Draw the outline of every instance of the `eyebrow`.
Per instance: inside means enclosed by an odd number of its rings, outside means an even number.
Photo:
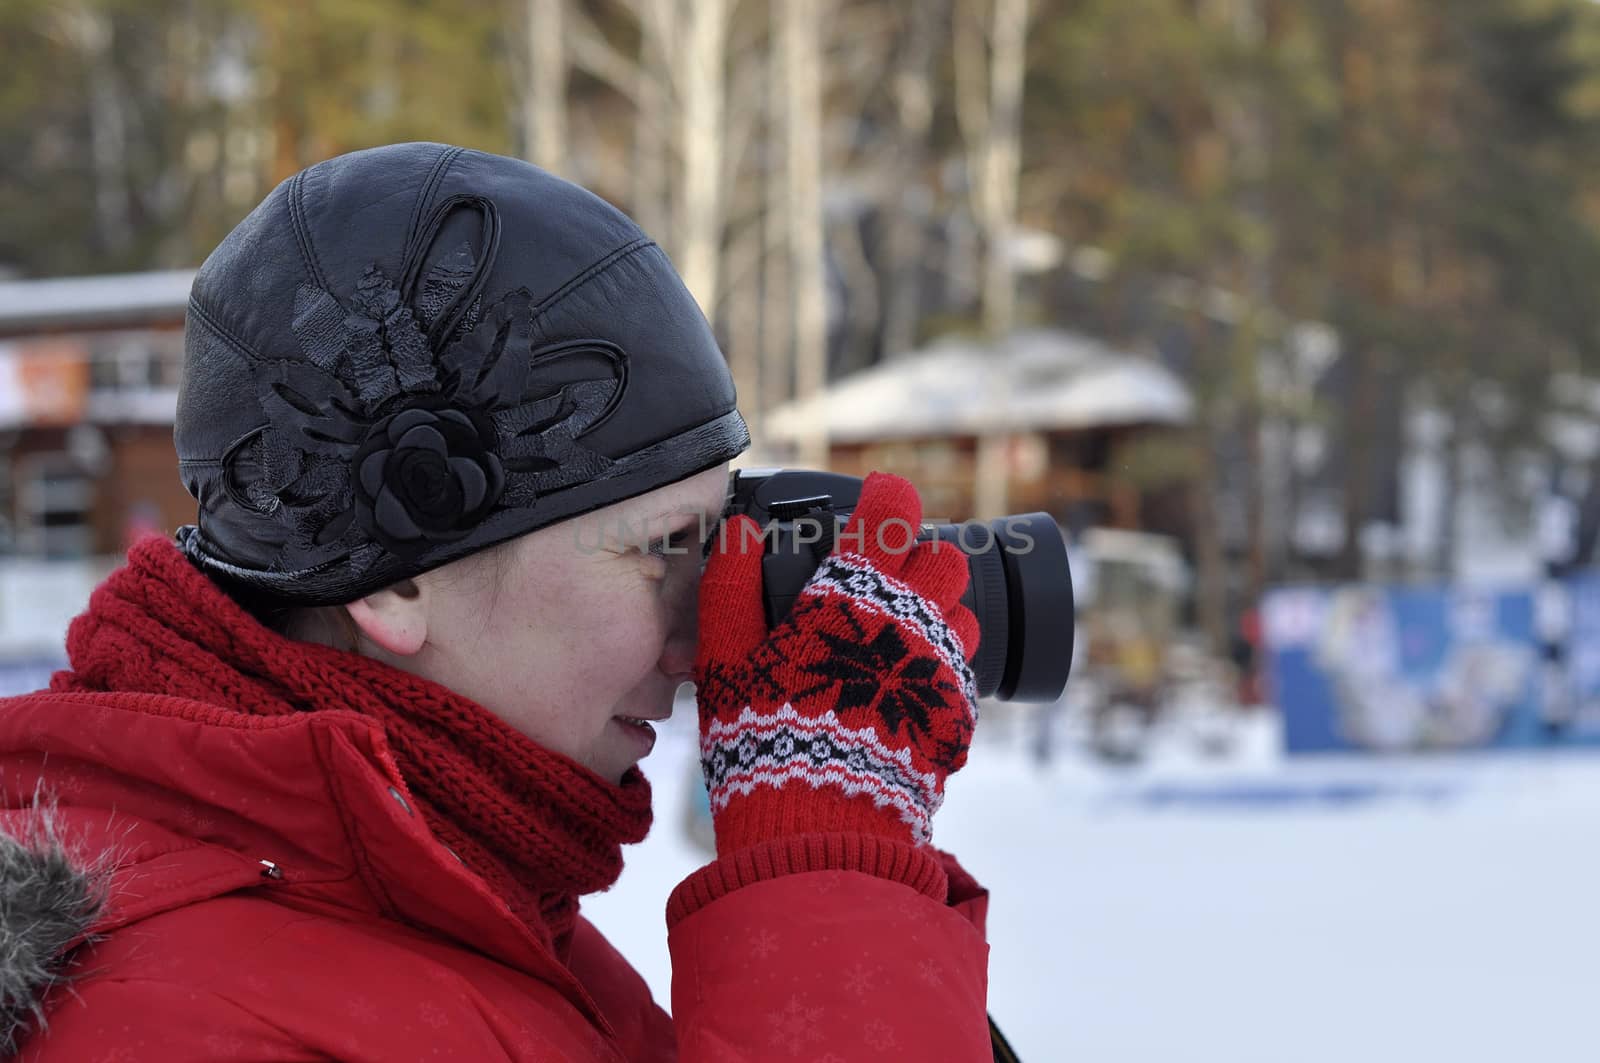
[[[704,529],[706,537],[710,537],[714,521],[707,520],[703,512],[672,510],[665,513],[657,513],[633,522],[629,531],[625,532],[626,537],[638,542],[656,543],[666,541],[673,545],[682,545],[691,534],[698,536],[699,529]]]
[[[685,507],[676,507],[668,511],[654,515],[649,520],[652,525],[668,528],[674,531],[684,529],[692,525],[703,525],[707,527],[717,522],[721,516],[720,510],[715,513],[708,509],[693,509]]]

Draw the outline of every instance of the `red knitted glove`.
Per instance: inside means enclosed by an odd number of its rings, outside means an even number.
[[[725,522],[703,577],[700,595],[700,637],[696,671],[703,767],[710,795],[718,853],[722,855],[782,836],[826,832],[865,832],[917,845],[927,841],[947,776],[964,765],[976,715],[976,682],[969,663],[978,646],[978,620],[959,600],[968,580],[966,556],[949,542],[910,544],[921,520],[921,503],[912,484],[898,477],[873,472],[835,551],[824,560],[781,625],[767,633],[761,594],[762,530],[742,514]]]

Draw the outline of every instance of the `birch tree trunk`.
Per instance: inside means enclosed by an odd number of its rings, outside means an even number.
[[[131,204],[124,171],[127,142],[126,122],[117,77],[112,65],[113,26],[109,16],[80,3],[61,6],[55,15],[61,34],[85,55],[89,84],[90,152],[94,177],[96,226],[105,248],[114,254],[124,252],[132,240]]]
[[[786,402],[794,396],[794,326],[789,244],[787,147],[784,136],[786,86],[781,27],[783,0],[773,0],[771,11],[772,30],[765,93],[767,135],[765,139],[762,224],[763,234],[761,335],[761,407],[764,413]]]
[[[821,194],[821,92],[820,23],[823,0],[777,0],[781,18],[780,27],[784,72],[784,116],[791,285],[794,295],[794,335],[797,393],[801,399],[820,393],[827,384],[827,327],[824,276],[824,248]],[[814,468],[826,467],[829,458],[826,422],[819,417],[800,446],[800,462]]]
[[[729,11],[729,0],[695,0],[679,10],[683,17],[677,51],[678,145],[681,155],[681,179],[676,188],[675,233],[679,272],[709,319],[716,314],[718,294],[722,220],[722,176],[724,135],[726,37]]]
[[[572,55],[581,68],[605,81],[635,104],[635,172],[632,179],[635,218],[668,250],[680,275],[710,321],[717,322],[724,221],[728,36],[733,0],[622,0],[639,25],[640,37],[637,56],[622,55],[603,35],[580,7],[566,9],[565,16],[574,28]],[[677,169],[669,167],[671,150],[676,150]],[[670,212],[664,207],[670,190]]]
[[[1003,351],[1015,324],[1015,281],[1009,254],[1015,222],[1020,161],[1020,126],[1029,0],[975,0],[989,6],[986,77],[980,77],[975,67],[984,59],[978,19],[958,13],[956,28],[958,115],[967,141],[974,213],[983,234],[984,259],[981,310],[984,329],[999,353]],[[1007,379],[997,370],[988,380],[989,428],[978,437],[974,491],[974,517],[994,517],[1004,514],[1008,504],[1008,434],[1000,429],[1009,400]],[[979,84],[986,86],[987,100],[980,95]]]
[[[930,196],[924,180],[933,110],[933,62],[941,24],[948,18],[948,0],[927,0],[907,7],[905,35],[894,74],[894,97],[899,139],[887,195],[892,204],[887,242],[887,291],[884,302],[882,342],[884,354],[894,355],[908,350],[916,343],[921,304],[923,232]]]
[[[580,4],[562,9],[573,63],[600,79],[634,104],[633,168],[629,179],[631,215],[667,250],[680,276],[709,321],[725,337],[742,402],[754,402],[760,389],[754,367],[762,341],[756,264],[763,255],[757,234],[740,233],[734,242],[748,267],[749,282],[728,287],[722,280],[730,187],[739,162],[730,152],[729,35],[735,0],[620,0],[639,26],[637,52],[628,55],[615,46]],[[760,106],[759,99],[731,101],[734,126],[747,133]],[[755,81],[759,72],[748,63],[740,67],[742,80]],[[551,3],[555,0],[529,0],[530,4]]]
[[[732,238],[726,251],[726,264],[729,280],[724,292],[723,311],[727,335],[725,350],[740,407],[751,430],[753,442],[758,441],[761,431],[759,399],[762,340],[762,300],[760,262],[763,253],[764,233],[760,225],[747,225]]]
[[[671,227],[668,131],[670,127],[673,91],[670,58],[675,53],[674,34],[675,20],[655,2],[650,10],[641,12],[639,56],[637,60],[635,102],[636,109],[631,202],[634,217],[646,231],[665,247],[674,247],[675,234]]]
[[[565,0],[526,0],[527,59],[528,64],[523,111],[523,140],[529,161],[553,173],[563,174],[567,163],[566,89],[568,72],[565,44]]]
[[[1016,219],[1018,182],[1020,171],[1020,127],[1029,0],[994,0],[990,55],[990,103],[982,163],[978,178],[979,216],[985,231],[986,250],[983,295],[984,322],[991,335],[1004,336],[1015,325],[1015,283],[1009,251]]]

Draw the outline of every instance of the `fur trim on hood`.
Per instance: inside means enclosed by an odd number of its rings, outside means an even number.
[[[37,799],[31,810],[12,813],[0,829],[0,1058],[11,1058],[24,1034],[46,1026],[42,1002],[48,990],[64,979],[72,963],[71,950],[85,939],[105,908],[110,875],[107,867],[88,866],[73,857],[61,836],[53,803]]]

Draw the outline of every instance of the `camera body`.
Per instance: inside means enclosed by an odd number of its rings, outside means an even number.
[[[993,521],[911,526],[896,520],[864,531],[888,551],[909,549],[917,542],[933,542],[936,549],[958,549],[967,559],[970,580],[961,600],[976,615],[981,635],[973,666],[979,694],[1005,700],[1054,701],[1064,689],[1072,656],[1075,612],[1070,572],[1060,527],[1048,514],[1038,512],[998,518]],[[741,469],[731,473],[725,517],[743,513],[763,529],[763,596],[768,627],[781,623],[812,574],[835,546],[860,497],[863,480],[842,474],[798,469]]]

